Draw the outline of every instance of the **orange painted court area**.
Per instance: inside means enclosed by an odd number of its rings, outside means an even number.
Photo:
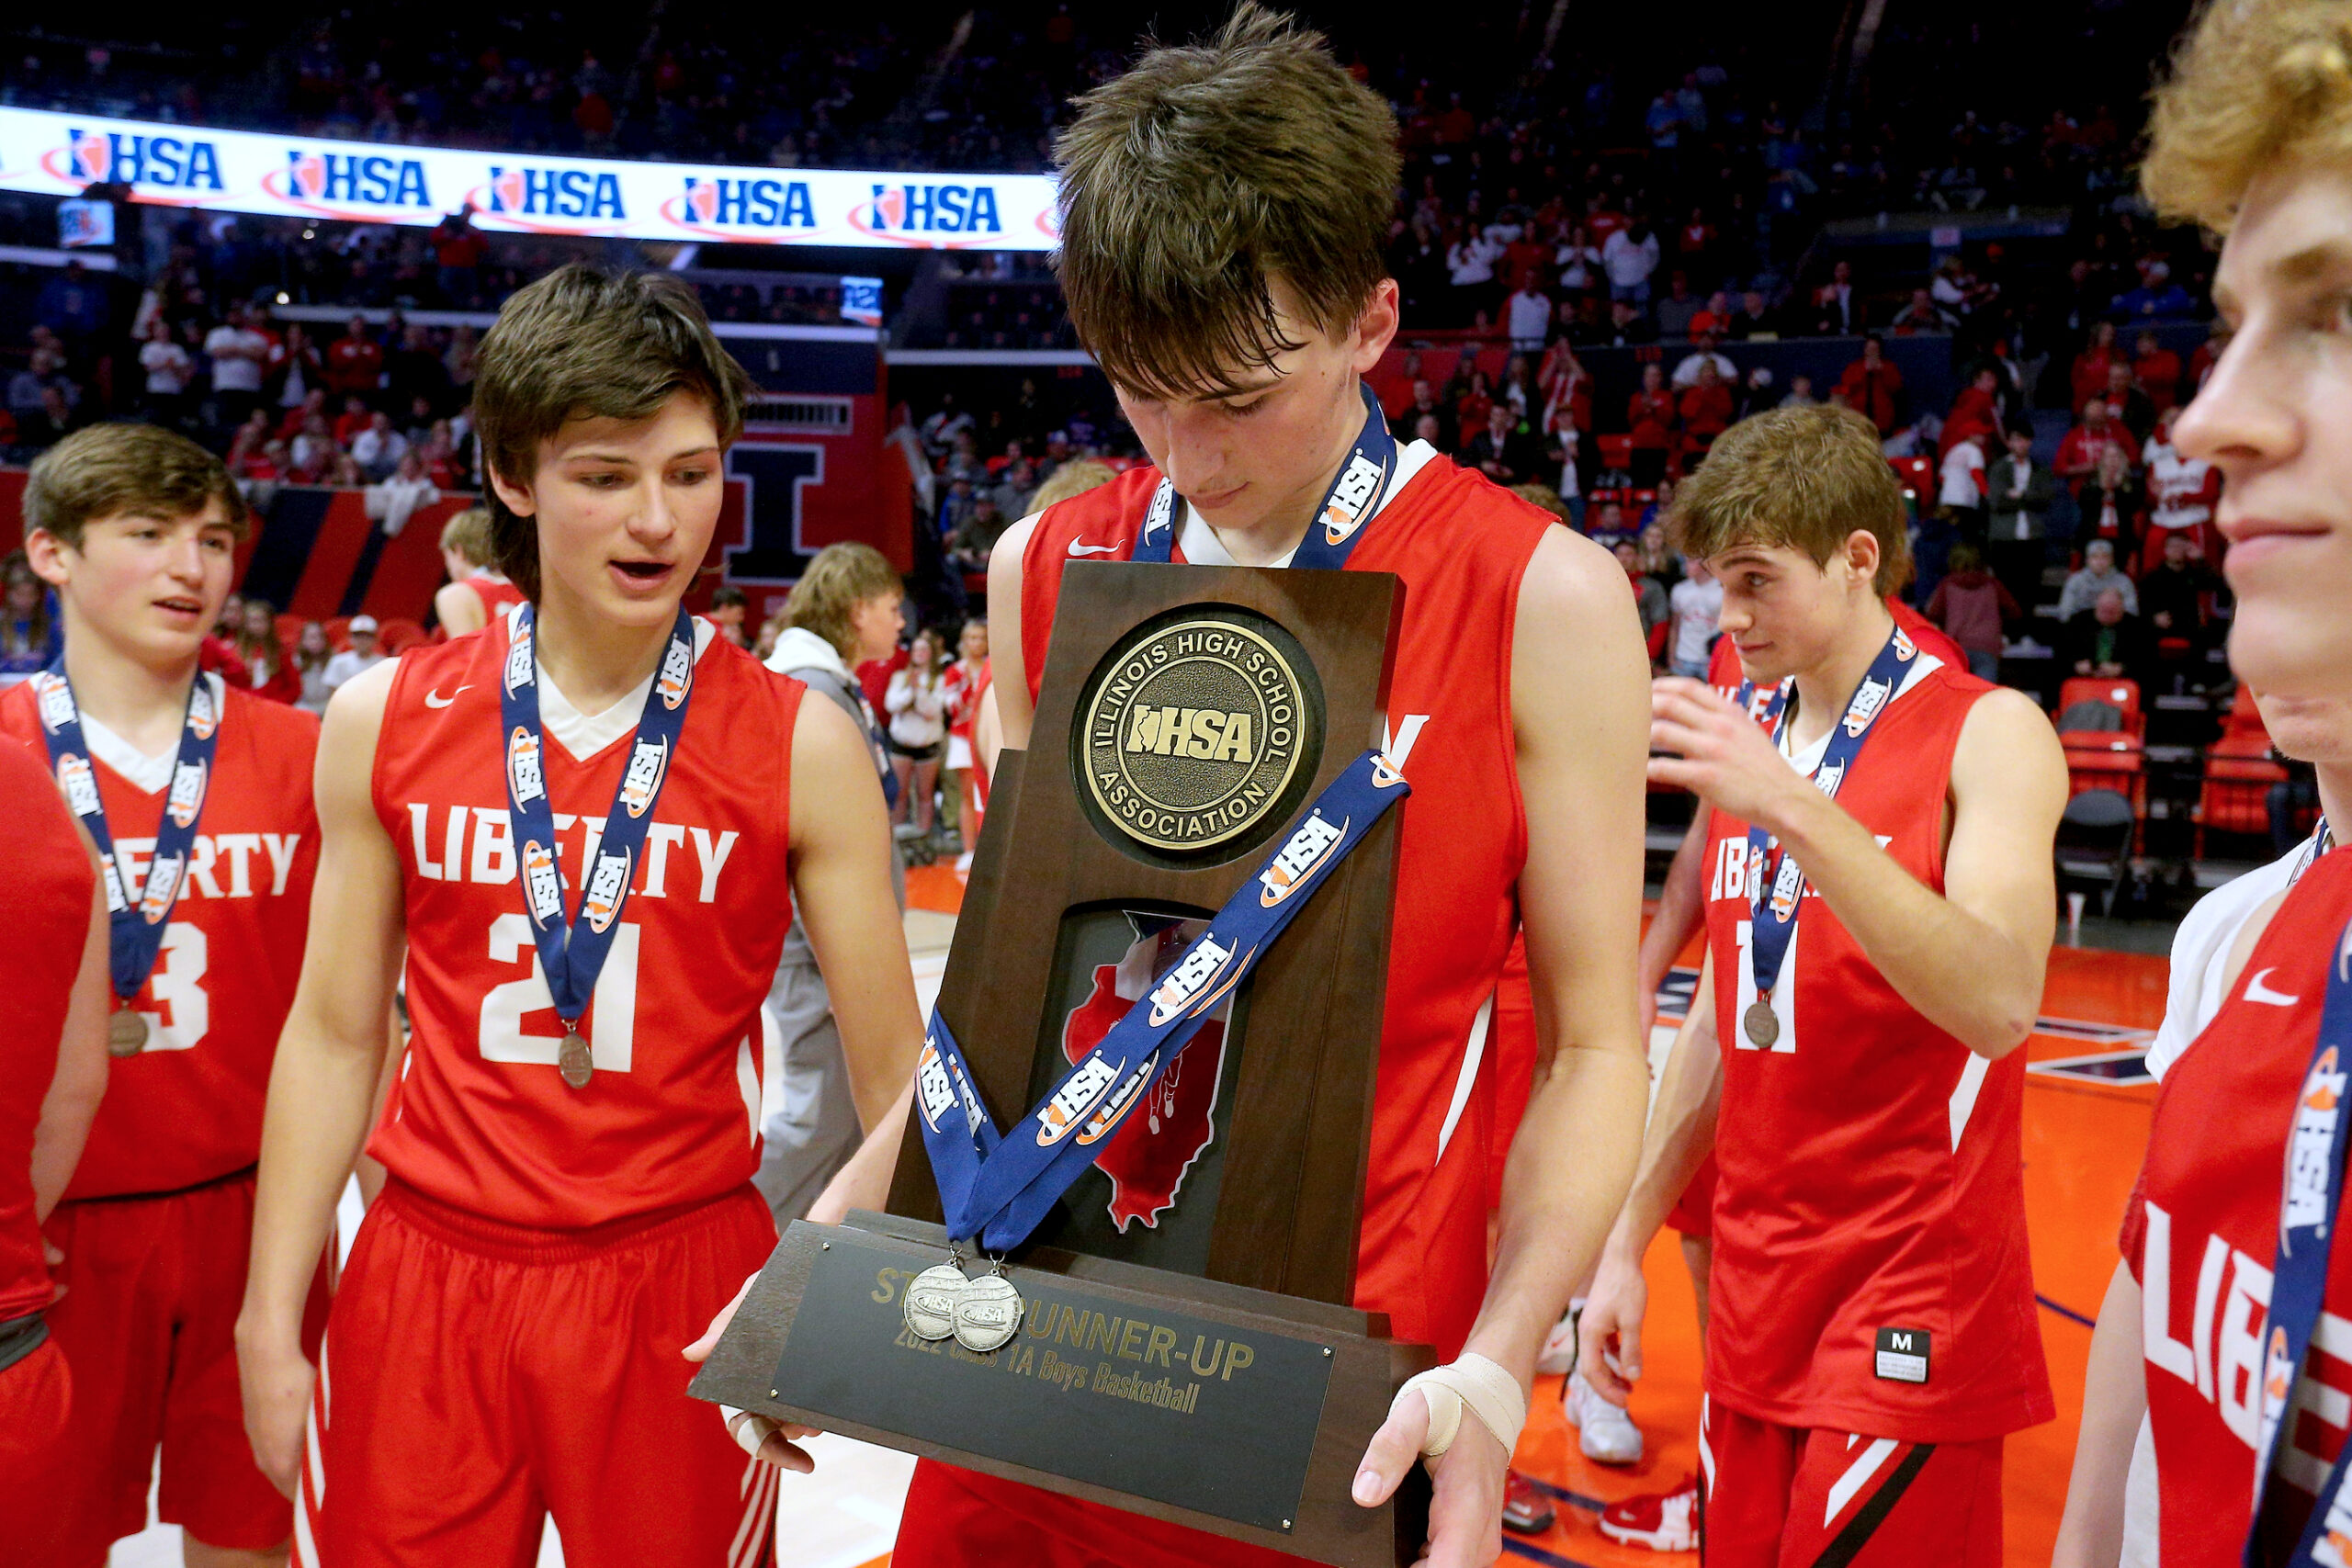
[[[2162,1017],[2168,970],[2163,957],[2060,946],[2052,952],[2040,1027],[2029,1042],[2023,1141],[2030,1235],[2044,1346],[2059,1418],[2012,1438],[2005,1455],[2006,1558],[2011,1568],[2043,1568],[2049,1562],[2072,1461],[2090,1329],[2118,1258],[2116,1236],[2144,1146],[2155,1092],[2153,1084],[2126,1085],[2032,1070],[2033,1066],[2109,1055],[2128,1058],[2145,1045]],[[1695,1562],[1695,1554],[1667,1554],[1615,1545],[1599,1534],[1594,1519],[1601,1505],[1627,1495],[1671,1489],[1695,1470],[1701,1359],[1690,1287],[1675,1235],[1663,1232],[1646,1258],[1651,1305],[1645,1326],[1645,1371],[1630,1412],[1646,1437],[1645,1459],[1634,1467],[1601,1466],[1584,1460],[1559,1410],[1559,1377],[1541,1379],[1517,1460],[1520,1471],[1556,1489],[1559,1521],[1541,1536],[1506,1535],[1504,1561],[1561,1568],[1624,1568],[1668,1561]],[[951,914],[960,907],[962,884],[951,868],[938,864],[908,872],[910,904]],[[1694,971],[1701,954],[1695,941],[1679,962]]]

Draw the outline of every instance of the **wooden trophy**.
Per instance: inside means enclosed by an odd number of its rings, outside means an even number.
[[[1392,1568],[1419,1555],[1428,1492],[1418,1466],[1392,1505],[1367,1510],[1349,1497],[1351,1477],[1402,1381],[1435,1362],[1430,1348],[1390,1341],[1385,1316],[1351,1308],[1381,1030],[1399,817],[1385,815],[1282,933],[1221,1016],[1204,1026],[1003,1271],[1023,1303],[1019,1331],[987,1354],[913,1335],[902,1314],[906,1283],[949,1257],[933,1173],[911,1117],[885,1214],[858,1212],[842,1227],[793,1223],[691,1392],[721,1402],[1348,1568]],[[1066,570],[1029,750],[1002,756],[937,1005],[1001,1129],[1037,1104],[1294,828],[1308,802],[1369,747],[1381,745],[1401,587],[1389,573],[1073,562]]]

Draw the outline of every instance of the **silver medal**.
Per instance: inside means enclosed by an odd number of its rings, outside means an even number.
[[[119,1058],[138,1055],[143,1051],[150,1033],[150,1025],[142,1013],[127,1007],[119,1009],[109,1015],[107,1028],[107,1049],[110,1055]]]
[[[958,1343],[975,1353],[987,1353],[1001,1348],[1016,1335],[1025,1309],[1014,1285],[1001,1273],[991,1273],[971,1281],[954,1307],[954,1335]]]
[[[1743,1013],[1743,1026],[1747,1037],[1757,1048],[1770,1050],[1780,1035],[1780,1022],[1769,999],[1758,998]]]
[[[576,1030],[569,1030],[559,1047],[559,1069],[563,1080],[575,1090],[584,1089],[593,1077],[593,1056],[590,1046]]]
[[[959,1305],[973,1283],[953,1261],[925,1269],[908,1284],[902,1298],[902,1314],[910,1332],[925,1340],[944,1340],[956,1332]]]

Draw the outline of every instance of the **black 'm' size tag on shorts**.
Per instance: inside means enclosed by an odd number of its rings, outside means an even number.
[[[1919,1384],[1928,1383],[1929,1376],[1930,1335],[1925,1330],[1903,1328],[1882,1328],[1875,1333],[1875,1374],[1879,1379]]]

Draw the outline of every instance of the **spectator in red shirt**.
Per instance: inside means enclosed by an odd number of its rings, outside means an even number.
[[[1961,440],[1973,434],[1996,435],[2003,425],[1999,391],[2000,375],[1996,369],[1988,367],[1979,370],[1969,386],[1961,389],[1948,415],[1939,446],[1939,457]]]
[[[2095,398],[2103,398],[2109,384],[2109,367],[2120,356],[2113,322],[2102,320],[2093,325],[2089,344],[2075,358],[2070,374],[2074,407],[2079,416],[2086,402]]]
[[[369,428],[374,417],[364,397],[355,392],[345,397],[343,411],[334,420],[331,428],[335,444],[347,449],[359,434]],[[301,428],[308,429],[310,424],[306,419]]]
[[[2207,341],[2195,350],[2188,363],[2186,388],[2188,398],[2192,399],[2202,389],[2222,351],[2227,347],[2231,335],[2231,330],[2226,323],[2216,321]]]
[[[2093,397],[2085,403],[2079,423],[2064,437],[2052,465],[2053,470],[2079,496],[2085,480],[2098,470],[2101,454],[2109,448],[2121,452],[2128,463],[2132,455],[2122,430],[2111,421],[2107,404],[2102,398]]]
[[[1547,350],[1538,370],[1537,384],[1544,400],[1544,414],[1541,423],[1545,430],[1559,429],[1558,415],[1564,409],[1578,430],[1589,430],[1591,416],[1591,379],[1566,335],[1562,335]]]
[[[1697,383],[1681,393],[1679,409],[1687,452],[1703,453],[1732,422],[1734,411],[1733,389],[1724,381],[1715,365],[1711,360],[1701,363]]]
[[[1694,207],[1676,239],[1682,267],[1693,276],[1705,278],[1714,276],[1712,266],[1717,236],[1713,225],[1708,222],[1702,208]]]
[[[1674,442],[1678,411],[1674,396],[1666,389],[1664,368],[1654,362],[1643,367],[1640,389],[1629,400],[1627,421],[1631,440],[1631,473],[1634,488],[1654,489],[1664,477],[1668,457]]]
[[[1850,406],[1869,418],[1883,437],[1892,434],[1899,421],[1903,379],[1897,367],[1884,357],[1883,340],[1874,333],[1865,337],[1862,356],[1847,367],[1835,390]]]
[[[2122,427],[2123,436],[2131,445],[2135,466],[2140,459],[2139,448],[2154,432],[2158,412],[2151,398],[2136,382],[2132,364],[2120,358],[2110,365],[2109,385],[2104,395],[2111,422]]]
[[[2132,369],[2139,386],[2159,415],[2176,406],[2179,400],[2182,363],[2177,353],[2162,348],[2154,333],[2143,332],[2138,334]]]
[[[1604,249],[1610,236],[1628,227],[1629,220],[1627,215],[1610,207],[1605,193],[1594,192],[1588,199],[1588,211],[1583,226],[1590,244],[1597,250]]]
[[[308,390],[300,403],[286,410],[274,434],[279,438],[290,441],[302,431],[311,417],[328,417],[326,391],[322,386],[314,386]]]
[[[379,385],[384,365],[383,350],[369,334],[365,317],[355,315],[349,320],[346,334],[331,344],[326,353],[326,378],[329,388],[341,394],[372,397]]]
[[[1688,334],[1695,340],[1702,336],[1712,340],[1719,340],[1729,333],[1733,321],[1733,313],[1728,293],[1719,289],[1710,295],[1704,307],[1692,320]]]
[[[243,601],[234,648],[243,666],[243,679],[224,678],[274,702],[292,705],[302,694],[301,673],[276,628],[274,607],[265,599],[250,595]]]
[[[1538,238],[1535,225],[1528,224],[1522,227],[1521,235],[1507,245],[1502,265],[1503,274],[1510,290],[1542,293],[1546,289],[1554,248]]]
[[[1488,378],[1483,370],[1473,368],[1469,375],[1466,391],[1458,399],[1455,410],[1457,447],[1465,446],[1487,425],[1488,413],[1494,405]]]

